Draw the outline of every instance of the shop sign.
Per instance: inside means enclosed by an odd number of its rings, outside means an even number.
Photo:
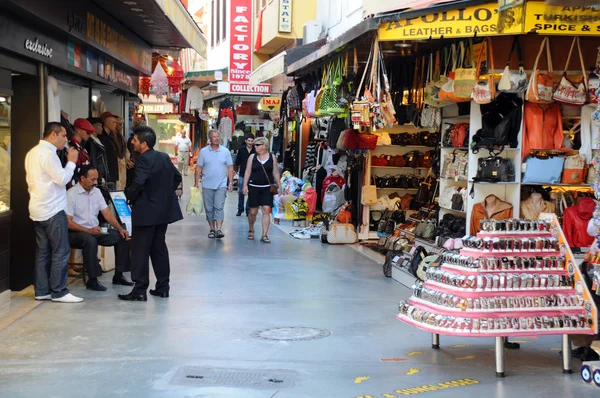
[[[169,103],[164,104],[142,104],[138,105],[138,113],[148,114],[152,114],[156,113],[160,114],[169,113],[173,113],[173,104]]]
[[[36,38],[32,40],[30,39],[25,40],[24,46],[26,50],[30,51],[37,54],[48,58],[52,58],[53,53],[53,49],[46,44],[39,43],[38,39]]]
[[[574,6],[550,6],[541,1],[528,2],[526,6],[525,25],[525,32],[530,32],[534,31],[539,34],[550,35],[567,35],[572,36],[591,35],[596,36],[600,34],[600,8],[596,7]]]
[[[387,22],[381,25],[379,29],[379,39],[382,41],[415,40],[434,38],[455,38],[479,36],[492,36],[497,35],[498,3],[491,3],[478,6],[473,6],[410,18],[403,19]],[[507,34],[521,34],[523,25],[514,24],[502,33]]]
[[[292,33],[292,0],[279,0],[279,19],[278,32],[283,33]]]
[[[282,99],[280,98],[282,97],[262,97],[260,101],[260,105],[263,110],[276,111],[280,109]]]
[[[230,51],[229,74],[229,80],[237,82],[248,82],[252,69],[252,23],[253,19],[252,14],[252,0],[231,0],[230,25]]]
[[[263,94],[267,95],[271,93],[271,88],[270,84],[260,84],[253,86],[248,85],[250,84],[244,83],[238,83],[230,82],[230,93],[249,94]]]

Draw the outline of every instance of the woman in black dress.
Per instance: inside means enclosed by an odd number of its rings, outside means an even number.
[[[271,154],[268,147],[268,140],[263,137],[255,138],[254,145],[256,153],[251,155],[248,159],[244,180],[244,184],[243,191],[244,195],[249,195],[250,212],[248,217],[249,227],[248,240],[254,240],[254,224],[256,220],[259,207],[262,209],[262,235],[261,242],[266,243],[271,242],[267,235],[270,224],[270,217],[273,205],[273,193],[271,193],[271,184],[277,185],[277,190],[280,195],[282,190],[279,188],[280,175],[275,155]]]

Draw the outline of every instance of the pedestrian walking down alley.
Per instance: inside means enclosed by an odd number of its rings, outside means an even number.
[[[431,350],[431,336],[396,320],[398,302],[411,296],[409,290],[381,275],[381,267],[344,246],[322,245],[318,240],[296,241],[274,226],[271,233],[272,245],[247,240],[247,219],[235,216],[238,195],[229,194],[226,205],[225,240],[208,239],[205,218],[189,216],[168,228],[168,238],[172,266],[170,299],[148,296],[148,302],[124,302],[117,299],[118,293],[126,293],[129,287],[110,285],[111,273],[100,278],[109,288],[107,292],[88,291],[79,280],[68,286],[75,295],[85,298],[82,304],[34,303],[33,297],[16,296],[0,313],[0,397],[167,397],[254,398],[397,397],[420,392],[442,397],[465,396],[508,397],[526,393],[528,397],[593,397],[591,387],[583,385],[578,375],[561,374],[560,336],[520,339],[522,349],[507,351],[507,378],[499,380],[494,375],[494,340],[442,337],[440,350]],[[188,177],[182,207],[187,202],[192,177]],[[27,313],[20,313],[27,305],[40,304]],[[439,389],[411,389],[426,385],[437,385]]]

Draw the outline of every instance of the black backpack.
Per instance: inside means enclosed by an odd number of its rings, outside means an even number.
[[[413,255],[409,268],[410,273],[416,277],[419,277],[417,276],[417,272],[419,265],[420,265],[424,258],[428,256],[427,252],[423,246],[417,246]]]

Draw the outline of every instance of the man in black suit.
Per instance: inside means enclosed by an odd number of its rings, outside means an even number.
[[[119,299],[129,301],[147,301],[146,291],[149,285],[149,257],[151,259],[157,281],[155,290],[150,289],[150,294],[164,298],[169,297],[169,276],[170,272],[169,255],[165,239],[168,224],[181,220],[183,216],[175,192],[182,180],[182,176],[172,163],[170,158],[167,154],[153,150],[156,140],[156,135],[152,128],[144,126],[135,129],[132,143],[134,150],[140,154],[136,161],[134,182],[126,191],[127,198],[132,208],[132,257],[131,271],[132,279],[135,285],[131,293],[124,295],[118,295]]]

